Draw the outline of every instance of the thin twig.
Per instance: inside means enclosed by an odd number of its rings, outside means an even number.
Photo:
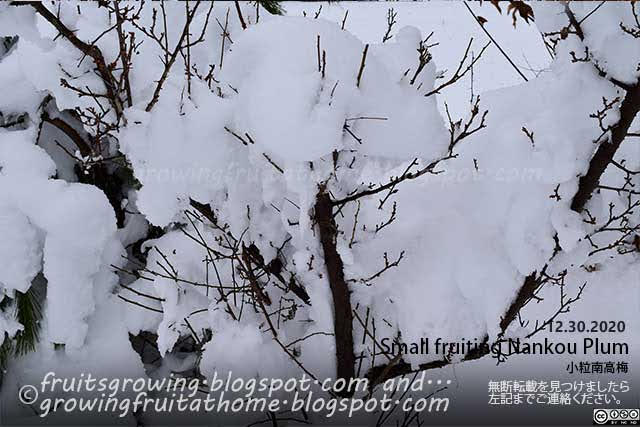
[[[522,78],[526,81],[529,81],[526,77],[519,69],[516,65],[501,47],[486,29],[478,19],[477,15],[475,14],[467,3],[468,2],[463,2],[464,5],[484,32],[507,60]]]

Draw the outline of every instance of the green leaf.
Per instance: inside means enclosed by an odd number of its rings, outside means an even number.
[[[0,309],[4,311],[9,310],[13,308],[15,319],[22,323],[23,329],[17,333],[15,337],[9,338],[8,334],[4,333],[2,344],[0,346],[0,385],[1,387],[3,377],[11,358],[21,356],[35,350],[39,339],[40,329],[40,321],[42,318],[42,302],[44,298],[43,294],[44,284],[46,280],[40,273],[32,282],[32,284],[28,291],[24,293],[16,292],[14,299],[6,297],[0,302]]]
[[[22,324],[24,329],[16,334],[16,355],[23,355],[34,350],[39,338],[40,328],[40,321],[42,317],[41,296],[35,285],[32,285],[26,293],[16,293],[16,318]]]
[[[258,3],[266,10],[270,13],[276,15],[283,15],[284,11],[280,5],[280,1],[274,0],[259,0]]]

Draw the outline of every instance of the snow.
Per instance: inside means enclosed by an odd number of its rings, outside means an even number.
[[[0,344],[3,344],[5,340],[11,339],[15,336],[17,332],[23,330],[23,325],[14,318],[14,314],[11,309],[7,309],[3,310],[0,310],[0,331],[3,337],[3,341]]]
[[[40,270],[42,259],[42,238],[37,229],[31,224],[26,216],[15,210],[3,210],[0,214],[0,227],[3,237],[0,248],[0,258],[6,262],[6,267],[0,274],[0,281],[6,293],[12,294],[15,289],[25,293],[31,285],[31,281]]]
[[[585,39],[583,45],[568,44],[563,50],[567,57],[572,50],[578,58],[585,57],[585,49],[588,48],[589,56],[610,76],[624,82],[635,83],[640,75],[637,64],[640,60],[640,46],[636,38],[620,30],[622,24],[627,28],[632,29],[638,27],[633,15],[633,11],[639,12],[637,7],[630,2],[621,2],[607,3],[607,7],[600,7],[596,10],[598,3],[588,2],[578,2],[571,5],[571,9],[581,26]],[[536,15],[541,17],[538,26],[542,32],[555,31],[569,24],[568,18],[564,12],[564,6],[557,4],[544,7],[535,7]]]
[[[166,96],[160,100],[159,108],[152,113],[133,110],[129,112],[133,124],[123,132],[121,146],[124,153],[131,159],[137,179],[141,182],[142,188],[138,194],[137,205],[151,223],[161,226],[169,224],[180,211],[188,207],[190,197],[199,200],[209,200],[214,193],[225,181],[224,171],[228,169],[229,157],[236,147],[228,143],[223,127],[228,113],[227,102],[211,95],[199,106],[188,107],[184,114],[179,114],[175,105],[168,105],[170,97]]]
[[[45,309],[51,341],[58,343],[65,343],[73,347],[82,346],[87,330],[86,318],[95,310],[92,292],[95,280],[94,275],[102,268],[107,268],[100,260],[105,247],[110,240],[115,238],[115,216],[104,194],[93,186],[48,179],[55,173],[55,165],[45,151],[33,144],[36,128],[32,127],[23,131],[0,131],[0,209],[4,239],[2,245],[3,262],[12,267],[2,272],[3,286],[10,292],[15,289],[25,292],[29,287],[31,279],[42,269],[48,281],[49,292]],[[17,244],[8,246],[12,241]]]
[[[208,378],[212,378],[215,372],[219,377],[226,377],[231,370],[233,378],[240,377],[250,379],[257,376],[269,378],[278,378],[289,373],[288,364],[280,355],[282,351],[269,335],[263,333],[250,324],[229,327],[225,324],[225,328],[215,328],[218,338],[206,344],[202,362],[203,372]],[[237,345],[230,345],[230,343],[237,343]],[[241,365],[236,362],[242,360]]]
[[[300,179],[298,162],[315,160],[338,149],[354,148],[359,144],[342,129],[348,122],[353,133],[366,142],[362,149],[366,154],[400,158],[416,155],[431,161],[445,150],[447,141],[442,119],[438,114],[433,98],[426,99],[422,96],[433,87],[434,66],[430,63],[415,81],[420,91],[401,78],[405,70],[417,66],[417,46],[420,34],[414,29],[406,29],[398,42],[373,47],[368,57],[361,88],[355,86],[364,45],[335,24],[318,20],[309,24],[303,18],[277,18],[248,30],[234,40],[234,50],[228,53],[220,78],[230,88],[224,99],[203,91],[193,105],[188,104],[179,112],[169,92],[161,98],[159,106],[151,113],[133,110],[129,112],[131,124],[122,134],[122,149],[132,161],[136,175],[143,185],[139,195],[139,206],[152,223],[165,227],[188,203],[189,197],[203,202],[212,200],[216,190],[251,180],[250,171],[258,164],[265,165],[264,154],[286,167],[285,175],[296,169],[296,179]],[[318,34],[328,63],[325,79],[318,73],[315,46]],[[283,40],[293,40],[293,33],[300,42],[295,46],[285,44]],[[269,120],[263,120],[275,107],[279,113]],[[388,144],[390,139],[402,137],[402,144]],[[235,133],[251,145],[247,147],[229,132]],[[381,118],[385,120],[359,120],[347,122],[362,117]]]
[[[279,157],[300,161],[312,161],[332,152],[353,145],[351,140],[343,140],[343,128],[346,120],[364,116],[385,118],[371,124],[354,127],[354,132],[365,141],[364,148],[368,154],[400,157],[415,156],[430,158],[445,148],[445,133],[441,119],[436,113],[435,101],[420,96],[433,88],[435,68],[431,63],[415,81],[415,87],[422,86],[421,92],[409,85],[403,74],[407,69],[416,69],[418,64],[416,49],[420,40],[418,29],[404,28],[398,41],[373,47],[366,59],[360,86],[356,85],[365,44],[335,24],[321,20],[309,21],[303,18],[276,18],[265,24],[251,28],[236,40],[221,77],[239,91],[236,102],[235,127],[249,133],[257,143]],[[318,37],[320,37],[320,50],[326,53],[326,68],[325,77],[318,71],[317,48]],[[388,141],[399,136],[404,140],[401,145],[391,146]],[[268,114],[271,120],[263,120]],[[279,114],[271,114],[275,109]]]
[[[571,73],[549,73],[521,86],[487,93],[482,96],[483,106],[489,110],[486,129],[461,144],[458,157],[442,167],[447,173],[429,177],[423,181],[404,185],[397,194],[398,218],[391,232],[377,236],[376,241],[356,246],[356,265],[367,266],[367,273],[353,272],[366,278],[381,267],[381,249],[397,255],[402,249],[407,254],[401,268],[392,269],[371,287],[355,287],[355,300],[364,305],[374,302],[379,317],[397,319],[399,329],[408,342],[446,330],[455,338],[481,336],[488,332],[491,339],[496,338],[500,318],[526,276],[544,265],[551,256],[554,246],[553,236],[557,232],[562,249],[570,251],[585,234],[580,217],[569,209],[570,196],[577,186],[577,175],[584,171],[593,150],[592,136],[599,133],[597,123],[582,120],[598,102],[599,93],[616,93],[612,85],[600,82],[589,68],[576,66]],[[557,104],[542,93],[554,93],[563,98],[576,100],[571,106]],[[583,99],[587,80],[590,87],[601,86],[590,101]],[[523,123],[534,133],[535,145],[531,143],[521,129]],[[562,201],[550,198],[559,183]],[[416,363],[424,363],[434,356],[413,357]],[[576,123],[571,127],[560,126],[562,123]],[[418,322],[415,312],[422,312]],[[474,171],[474,158],[479,169]],[[377,263],[363,260],[378,259]]]
[[[417,2],[372,2],[342,1],[333,3],[323,2],[319,17],[341,24],[348,10],[345,29],[366,43],[380,43],[386,30],[387,14],[392,7],[396,14],[396,23],[391,33],[393,37],[388,43],[399,37],[402,27],[413,27],[419,29],[423,37],[434,34],[428,43],[439,43],[431,49],[438,71],[454,72],[470,39],[474,40],[471,50],[476,56],[489,40],[461,2],[430,2],[426,13],[424,4]],[[544,46],[536,25],[526,25],[520,21],[514,29],[511,17],[499,13],[495,7],[477,3],[468,3],[476,14],[487,19],[485,26],[528,78],[535,78],[537,74],[544,73],[550,62],[550,58]],[[457,83],[446,88],[437,102],[443,116],[445,100],[453,116],[459,116],[466,113],[472,85],[475,94],[520,84],[524,81],[508,64],[500,52],[494,45],[490,45],[480,61],[474,67],[473,86],[469,75]],[[312,18],[318,10],[319,4],[304,2],[287,2],[284,7],[288,15],[301,16],[304,12]]]
[[[248,28],[243,31],[231,6],[217,3],[207,24],[214,36],[193,47],[191,61],[200,73],[213,65],[215,80],[207,83],[193,76],[187,86],[181,57],[169,73],[153,109],[146,111],[162,71],[163,49],[135,28],[127,28],[144,42],[131,70],[132,102],[107,143],[106,155],[122,154],[133,175],[122,189],[125,224],[118,230],[113,206],[99,187],[77,182],[74,159],[61,151],[56,141],[73,153],[77,147],[60,131],[40,122],[42,103],[49,94],[48,115],[70,121],[81,130],[72,110],[94,107],[95,100],[60,86],[60,78],[69,78],[79,87],[104,87],[91,62],[27,7],[0,6],[0,34],[19,34],[18,44],[0,56],[0,111],[4,114],[29,113],[27,129],[0,129],[0,300],[28,290],[39,272],[48,281],[41,338],[36,352],[14,361],[13,384],[34,379],[52,366],[64,373],[98,370],[104,374],[144,375],[142,362],[129,343],[129,334],[155,333],[163,364],[155,374],[197,367],[207,378],[229,372],[250,378],[295,376],[301,372],[274,339],[259,307],[243,294],[220,295],[220,287],[230,290],[247,267],[232,251],[258,250],[265,263],[281,260],[284,286],[275,275],[259,278],[278,315],[278,340],[294,350],[301,364],[320,377],[335,377],[334,309],[313,209],[320,187],[337,200],[400,177],[416,158],[412,171],[450,154],[446,103],[453,123],[469,121],[471,90],[480,97],[480,116],[487,109],[486,126],[461,142],[433,173],[400,183],[385,203],[386,191],[345,204],[336,215],[336,244],[357,314],[374,322],[378,335],[418,341],[425,336],[456,340],[500,336],[500,321],[526,276],[547,266],[548,275],[568,270],[567,292],[588,281],[590,286],[575,315],[605,317],[605,308],[631,323],[636,305],[624,310],[614,308],[637,291],[638,252],[612,257],[614,251],[590,252],[611,242],[611,234],[584,238],[597,228],[569,206],[598,144],[618,120],[617,104],[601,123],[591,116],[625,91],[599,74],[594,62],[611,78],[630,83],[638,80],[639,43],[618,25],[635,26],[629,4],[606,5],[592,14],[595,4],[571,4],[585,31],[584,42],[572,35],[559,42],[552,62],[538,32],[557,31],[568,23],[561,4],[536,4],[536,25],[513,24],[490,4],[472,7],[488,19],[486,26],[529,78],[525,83],[492,44],[470,74],[438,95],[424,96],[453,72],[471,36],[474,55],[488,38],[458,3],[394,4],[399,20],[390,40],[381,43],[388,4],[327,3],[316,20],[308,3],[286,3],[289,16],[277,17],[262,11],[257,25],[254,5],[242,4]],[[111,22],[97,4],[61,4],[60,17],[83,40],[95,40]],[[589,214],[606,221],[611,203],[623,208],[628,194],[600,189],[588,203]],[[180,358],[174,352],[179,339],[206,331],[213,337],[203,346],[201,357]],[[363,367],[381,363],[358,322],[354,321],[355,354],[363,354]],[[168,44],[175,45],[184,21],[184,3],[166,3],[172,21]],[[631,171],[640,168],[640,146],[625,142],[617,154]],[[437,45],[428,48],[433,57],[411,83],[419,62],[418,47],[433,30]],[[8,309],[0,313],[0,336],[13,337],[22,327]],[[116,60],[117,35],[111,31],[96,41],[108,61]],[[215,224],[186,212],[199,204],[211,206]],[[304,287],[312,304],[300,303],[287,287],[292,281]],[[545,318],[553,308],[551,303],[527,307],[526,316]],[[601,182],[625,183],[624,170],[609,167]],[[414,367],[440,356],[408,355],[403,359]],[[506,334],[522,337],[532,328],[513,324]],[[197,28],[205,24],[207,9],[199,9],[193,24]],[[571,52],[580,57],[587,46],[593,63],[572,60]],[[547,286],[540,294],[556,302],[557,287]],[[223,45],[220,32],[229,12],[228,38]],[[144,8],[140,25],[152,23],[150,8]],[[469,369],[482,370],[494,362],[479,361]],[[121,271],[145,268],[138,277]],[[344,31],[340,25],[347,9],[349,14]],[[367,56],[358,82],[364,50]],[[126,304],[119,296],[143,305]]]

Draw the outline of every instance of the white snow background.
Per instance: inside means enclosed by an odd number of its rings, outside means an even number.
[[[321,249],[309,217],[320,176],[331,174],[329,157],[334,150],[356,151],[367,159],[333,188],[335,198],[343,197],[358,184],[401,174],[415,156],[425,165],[447,153],[448,136],[444,102],[453,118],[465,118],[470,108],[471,86],[470,74],[432,98],[421,95],[438,84],[438,71],[454,71],[471,37],[475,54],[489,41],[462,3],[345,2],[323,3],[318,20],[311,19],[321,4],[285,2],[286,17],[273,17],[263,10],[260,23],[243,31],[234,18],[230,28],[233,43],[216,78],[224,88],[223,99],[195,80],[192,99],[180,105],[184,86],[182,68],[175,66],[152,113],[144,110],[155,86],[158,51],[149,47],[135,59],[144,65],[132,69],[135,104],[124,111],[128,124],[118,132],[119,148],[127,157],[142,188],[129,193],[126,226],[118,230],[112,208],[98,188],[78,183],[68,158],[50,141],[63,137],[50,128],[47,141],[35,146],[38,126],[10,132],[0,128],[0,298],[26,291],[40,270],[49,282],[38,350],[10,362],[1,392],[6,401],[21,385],[37,383],[47,371],[70,375],[141,376],[146,372],[127,335],[154,331],[165,363],[153,376],[190,368],[195,360],[170,354],[177,340],[191,332],[182,319],[189,318],[194,330],[211,329],[212,335],[199,362],[203,375],[232,370],[235,375],[285,377],[301,373],[266,332],[259,330],[260,313],[245,313],[242,322],[234,322],[205,290],[160,277],[132,281],[128,286],[163,300],[147,302],[164,314],[141,309],[117,298],[136,296],[118,285],[119,277],[110,265],[125,267],[124,248],[144,236],[150,225],[167,228],[166,234],[143,245],[149,249],[146,266],[157,266],[167,253],[186,281],[203,281],[205,251],[173,226],[187,221],[184,212],[191,198],[219,208],[218,214],[236,236],[244,234],[269,261],[286,240],[292,266],[313,301],[295,314],[312,322],[291,322],[279,332],[285,342],[334,329],[328,280],[306,266],[321,259]],[[559,5],[535,4],[536,23],[516,23],[486,2],[471,7],[488,20],[485,26],[530,81],[525,83],[493,44],[473,68],[473,90],[487,114],[487,127],[461,142],[456,157],[437,166],[446,172],[403,183],[394,198],[398,208],[396,222],[379,233],[362,233],[354,246],[349,241],[356,205],[347,205],[338,226],[346,231],[337,244],[348,278],[369,277],[381,268],[385,251],[394,259],[404,250],[403,261],[369,286],[352,284],[352,304],[370,308],[379,320],[379,335],[394,336],[400,330],[405,343],[427,336],[456,340],[498,335],[500,317],[529,273],[542,267],[553,255],[555,233],[562,251],[548,267],[551,274],[570,268],[566,290],[571,296],[587,281],[583,296],[564,318],[576,320],[625,320],[628,329],[615,340],[629,342],[631,367],[637,362],[640,294],[638,252],[614,257],[608,251],[588,258],[597,271],[580,268],[591,248],[583,237],[591,230],[569,206],[581,175],[586,171],[600,128],[589,116],[602,106],[602,97],[615,98],[621,91],[596,73],[590,65],[570,62],[569,46],[561,47],[554,62],[545,48],[540,32],[558,27]],[[27,112],[35,118],[44,94],[52,94],[59,111],[90,104],[59,85],[60,68],[72,67],[84,85],[101,85],[88,63],[78,65],[79,53],[31,10],[1,4],[0,36],[19,34],[19,44],[0,60],[0,111]],[[547,374],[562,377],[568,358],[519,356],[497,367],[491,358],[451,365],[431,375],[454,380],[453,390],[484,398],[486,380]],[[632,19],[626,5],[608,5],[585,21],[588,42],[611,76],[628,83],[637,80],[640,43],[630,44],[619,35],[618,21]],[[299,344],[300,362],[319,376],[335,377],[334,338],[319,334]],[[96,8],[83,4],[83,15],[74,14],[76,4],[66,3],[62,15],[82,39],[92,40],[105,28],[105,18]],[[400,79],[405,69],[417,65],[416,44],[433,31],[433,57],[414,86]],[[545,319],[557,309],[558,290],[548,286],[543,292],[544,304],[529,303],[524,314],[530,319]],[[391,202],[380,211],[376,199],[363,204],[358,220],[375,226],[391,215]],[[588,203],[591,214],[606,219],[609,202],[621,203],[625,197],[603,190]],[[640,168],[640,142],[625,141],[618,152],[631,170]],[[194,48],[193,59],[204,64],[221,55],[218,38]],[[386,117],[387,121],[359,121],[355,130],[365,144],[359,144],[341,129],[346,119],[362,116]],[[316,72],[315,43],[318,34],[328,57],[326,78]],[[22,328],[9,313],[0,312],[0,332],[12,337]],[[392,39],[381,45],[389,6],[398,13]],[[364,44],[371,44],[360,88],[354,82]],[[224,127],[250,133],[256,144],[242,145]],[[190,229],[212,242],[220,233],[198,224]],[[403,360],[415,366],[433,360],[435,356],[409,355]],[[597,3],[571,4],[581,18],[593,10]],[[117,37],[103,37],[98,44],[105,53],[117,44]],[[525,336],[532,328],[513,324],[509,336]],[[361,329],[355,328],[356,355],[363,351]],[[223,281],[232,278],[231,266],[221,266]],[[619,170],[608,168],[605,179],[619,179]],[[225,8],[215,8],[212,14],[224,23]],[[265,153],[285,171],[279,174],[265,158]],[[523,126],[535,133],[535,146],[523,132]],[[310,161],[317,166],[312,174],[304,167]],[[252,6],[244,5],[247,17],[256,12]],[[347,9],[346,31],[339,29]],[[561,201],[549,197],[557,187]],[[212,19],[212,32],[221,30]],[[204,21],[204,9],[195,20]]]

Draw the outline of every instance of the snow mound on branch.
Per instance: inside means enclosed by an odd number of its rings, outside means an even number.
[[[599,3],[585,2],[571,2],[570,7],[584,35],[584,42],[579,41],[565,11],[564,3],[531,3],[535,11],[536,23],[541,32],[557,32],[564,28],[571,28],[571,34],[559,46],[558,53],[568,62],[571,57],[571,51],[577,58],[584,59],[588,55],[594,63],[610,77],[634,85],[640,76],[640,69],[637,65],[640,61],[640,40],[632,35],[622,30],[622,25],[631,32],[636,32],[640,30],[634,14],[640,16],[640,8],[632,2],[606,2],[606,7],[600,7]]]
[[[432,159],[446,148],[445,130],[434,99],[422,96],[433,87],[435,66],[430,62],[412,86],[402,74],[408,69],[415,70],[418,64],[417,49],[421,33],[415,28],[404,28],[394,42],[369,48],[358,88],[358,76],[365,46],[356,37],[327,21],[284,16],[250,28],[234,40],[233,49],[226,60],[220,78],[237,90],[234,126],[251,135],[258,145],[286,159],[301,161],[312,161],[354,142],[351,136],[345,136],[343,128],[346,122],[363,142],[358,148],[370,154],[397,157],[415,156]],[[382,118],[386,120],[362,120],[362,127],[347,120],[364,116]],[[321,58],[326,55],[325,76],[322,76],[323,60],[318,58],[318,42]]]
[[[0,284],[6,293],[10,294],[17,290],[24,293],[29,289],[31,282],[40,270],[42,259],[42,245],[40,233],[29,221],[26,216],[15,210],[0,210],[0,234],[2,238],[0,242],[0,258],[3,262],[3,268],[0,272]]]
[[[223,329],[216,329],[216,335],[215,339],[206,344],[201,363],[202,373],[210,378],[216,373],[220,376],[232,372],[235,377],[253,378],[258,375],[269,378],[276,378],[287,374],[290,363],[282,356],[283,352],[269,334],[259,330],[254,324],[229,323],[225,322]]]
[[[398,268],[391,268],[370,287],[360,284],[352,286],[354,304],[370,305],[377,316],[398,327],[405,342],[417,341],[424,336],[445,337],[451,340],[489,335],[491,341],[500,333],[500,319],[527,275],[542,268],[552,255],[557,234],[562,250],[578,252],[567,255],[573,261],[583,256],[578,243],[587,234],[580,216],[569,208],[576,190],[579,176],[585,172],[596,146],[593,142],[601,133],[597,120],[588,119],[602,104],[602,95],[612,100],[616,95],[616,87],[597,75],[589,64],[578,63],[560,67],[525,84],[483,94],[481,106],[488,109],[487,127],[462,143],[457,149],[458,157],[442,164],[443,173],[403,184],[397,193],[398,218],[387,232],[379,232],[374,241],[353,245],[355,263],[347,268],[348,277],[369,277],[385,265],[381,254],[386,251],[393,262],[403,250],[405,255]],[[362,204],[359,223],[382,223],[389,217],[391,205],[382,210]],[[408,355],[406,360],[417,365],[432,360],[435,356]],[[381,335],[391,335],[396,331],[383,325],[378,329]],[[533,143],[522,130],[523,126],[533,134]],[[351,230],[352,224],[346,221],[341,229]],[[345,218],[353,217],[353,213],[345,210]],[[557,187],[559,199],[552,197]]]
[[[39,89],[30,78],[33,74],[33,68],[44,69],[46,67],[30,67],[27,55],[31,54],[31,58],[35,57],[42,61],[42,52],[37,51],[32,44],[23,40],[18,41],[19,46],[16,48],[5,57],[0,59],[0,63],[2,79],[0,79],[0,90],[2,94],[0,98],[0,110],[5,114],[9,112],[13,113],[18,112],[33,112],[42,100],[43,96]]]
[[[116,228],[114,213],[103,192],[92,186],[48,179],[56,171],[53,162],[43,150],[33,144],[36,139],[37,128],[32,126],[26,131],[0,132],[0,227],[6,237],[0,248],[0,258],[2,265],[11,266],[2,272],[1,280],[9,288],[25,291],[31,286],[29,282],[40,269],[40,258],[43,262],[43,272],[48,282],[48,288],[45,315],[48,326],[48,339],[52,342],[67,344],[71,347],[80,347],[83,343],[87,329],[86,319],[94,310],[94,285],[101,282],[97,275],[104,267],[103,252],[115,235]],[[15,227],[20,227],[21,237],[20,243],[7,251],[7,244],[11,242]],[[20,261],[16,262],[16,256],[25,256]]]
[[[164,273],[162,277],[154,277],[152,293],[156,294],[162,301],[159,305],[162,312],[162,319],[157,327],[158,341],[158,349],[162,355],[171,350],[180,336],[190,333],[189,325],[197,331],[207,328],[206,314],[196,313],[207,306],[207,296],[210,292],[213,296],[214,290],[203,287],[197,287],[185,282],[176,282]],[[182,280],[197,283],[206,277],[206,267],[202,261],[202,249],[196,242],[187,238],[182,232],[174,231],[168,233],[160,238],[145,243],[145,248],[149,248],[147,264],[157,269],[170,271],[174,268],[179,272]],[[138,288],[146,284],[144,280],[138,280],[132,285]],[[154,300],[145,300],[146,305],[158,305]],[[204,236],[208,236],[207,230],[203,228],[198,232]],[[223,276],[226,280],[226,276],[222,270]]]
[[[31,128],[27,130],[11,132],[0,132],[0,177],[21,177],[26,180],[33,179],[46,179],[55,174],[55,164],[43,149],[33,144],[36,136],[35,129]],[[23,185],[23,189],[28,187]]]
[[[394,41],[369,47],[359,88],[356,83],[365,44],[331,22],[282,16],[257,24],[234,36],[233,49],[226,53],[222,70],[218,78],[225,97],[221,98],[194,80],[191,99],[182,100],[182,80],[167,80],[158,103],[150,113],[143,111],[145,105],[137,105],[127,111],[129,125],[120,132],[121,149],[132,163],[135,175],[142,185],[139,192],[138,207],[154,225],[165,226],[176,220],[182,210],[189,208],[189,198],[206,203],[236,205],[238,212],[245,212],[247,204],[279,205],[282,193],[315,191],[315,181],[303,170],[302,161],[315,160],[337,149],[356,149],[367,155],[394,158],[420,157],[429,161],[446,151],[448,138],[434,98],[422,96],[434,87],[435,65],[429,62],[411,85],[404,74],[418,67],[417,49],[421,36],[417,29],[408,27],[401,30]],[[321,50],[326,52],[325,78],[318,70],[316,43],[319,35]],[[344,130],[345,123],[362,144]],[[282,169],[286,184],[273,164]],[[252,213],[256,216],[263,214],[256,208]]]
[[[131,161],[136,177],[142,185],[137,202],[139,208],[151,223],[161,226],[169,224],[179,212],[189,206],[189,198],[209,201],[224,182],[223,172],[231,160],[232,150],[240,148],[230,140],[224,130],[224,124],[229,115],[228,102],[213,95],[203,97],[196,105],[187,102],[181,110],[186,114],[179,114],[180,108],[173,93],[165,93],[151,114],[133,108],[128,112],[131,124],[122,132],[121,149]],[[165,90],[169,92],[174,88],[169,86]]]

